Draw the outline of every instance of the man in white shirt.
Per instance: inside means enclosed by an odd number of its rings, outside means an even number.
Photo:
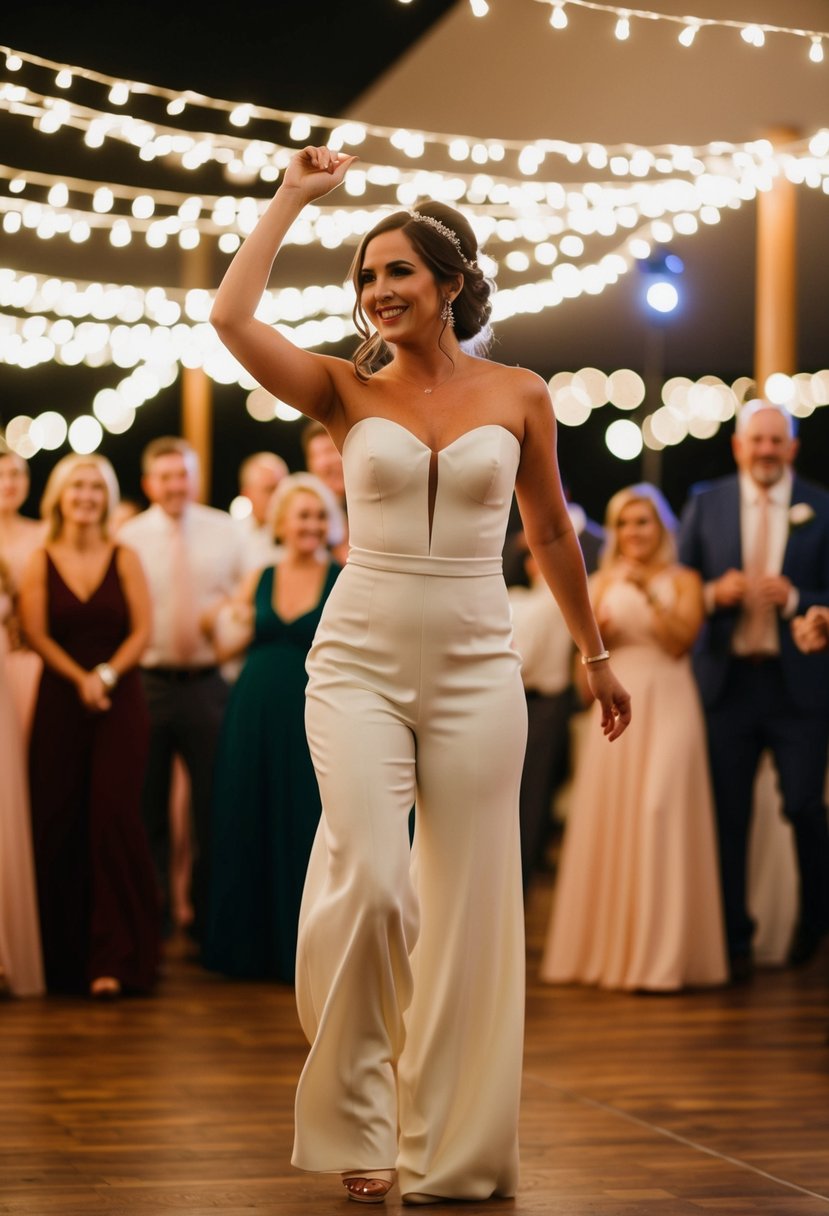
[[[508,589],[511,607],[514,646],[521,657],[521,672],[527,701],[528,734],[521,785],[519,808],[523,889],[526,898],[533,875],[541,863],[553,823],[551,814],[553,796],[566,777],[569,763],[569,731],[575,700],[572,682],[574,644],[558,605],[540,574],[522,531],[511,537],[508,550],[512,567],[521,556],[529,585],[511,584]]]
[[[240,545],[238,527],[227,513],[195,503],[199,474],[198,457],[190,445],[178,437],[155,439],[142,456],[142,487],[152,506],[125,524],[119,537],[139,553],[148,580],[153,606],[153,628],[150,643],[142,658],[142,671],[151,721],[151,741],[142,802],[144,817],[167,906],[169,899],[169,825],[168,810],[173,756],[180,755],[190,775],[194,847],[192,894],[194,916],[193,935],[198,938],[204,923],[209,857],[209,833],[213,762],[228,693],[203,623],[211,619],[218,605],[234,592],[248,568],[245,546]]]
[[[753,923],[746,908],[746,859],[755,774],[764,748],[774,757],[786,814],[794,830],[800,876],[800,916],[788,959],[793,966],[811,959],[829,926],[829,833],[823,795],[829,737],[829,656],[808,659],[795,648],[789,624],[792,617],[829,598],[829,493],[792,474],[797,445],[790,414],[760,399],[742,407],[732,446],[738,473],[695,491],[682,514],[679,559],[702,575],[708,617],[695,649],[694,666],[706,714],[710,758],[717,811],[726,927],[733,979],[740,981],[750,976]]]
[[[249,500],[251,507],[250,514],[237,522],[244,536],[251,570],[257,569],[273,563],[279,556],[279,548],[274,539],[269,512],[269,507],[276,489],[289,471],[286,462],[274,452],[259,452],[251,455],[244,460],[239,470],[239,488],[240,496]]]

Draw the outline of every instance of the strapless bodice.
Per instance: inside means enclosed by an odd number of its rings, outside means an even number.
[[[487,424],[469,430],[434,455],[437,463],[436,489],[430,534],[429,507],[429,480],[433,451],[404,426],[387,418],[373,416],[359,420],[351,429],[342,448],[351,545],[358,549],[382,553],[429,557],[475,559],[501,557],[520,454],[518,438],[500,424]]]

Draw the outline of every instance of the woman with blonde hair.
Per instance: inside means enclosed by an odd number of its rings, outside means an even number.
[[[676,564],[675,518],[660,491],[643,482],[620,490],[609,502],[606,515],[607,542],[596,574],[591,579],[591,596],[604,639],[613,648],[618,670],[637,705],[637,731],[627,734],[614,749],[599,749],[588,733],[578,754],[549,931],[541,968],[541,979],[554,983],[578,982],[628,990],[666,991],[725,982],[727,976],[712,799],[702,713],[687,655],[703,622],[702,587],[697,573]]]
[[[45,663],[35,710],[30,751],[30,775],[34,845],[47,986],[50,991],[87,992],[96,998],[115,997],[122,991],[147,991],[155,980],[159,943],[159,898],[138,804],[149,738],[147,713],[136,665],[149,637],[150,611],[146,582],[136,553],[110,539],[108,522],[118,500],[118,484],[110,462],[97,455],[70,455],[59,461],[48,478],[40,509],[47,526],[46,545],[33,553],[25,569],[21,591],[22,622],[28,640]]]
[[[235,651],[249,643],[247,659],[231,692],[219,746],[214,779],[211,880],[203,961],[210,968],[238,977],[269,978],[293,985],[300,904],[309,856],[320,815],[320,799],[304,729],[305,661],[324,605],[340,570],[325,551],[330,529],[327,488],[311,475],[294,474],[283,479],[268,510],[275,540],[281,546],[279,562],[253,574],[241,585],[235,607],[248,622],[247,637],[238,641]]]

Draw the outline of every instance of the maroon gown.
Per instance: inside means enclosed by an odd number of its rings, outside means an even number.
[[[154,871],[140,812],[140,796],[148,746],[149,722],[138,670],[126,672],[111,695],[111,709],[97,713],[84,708],[73,683],[44,666],[38,694],[30,747],[31,810],[39,905],[47,989],[62,992],[85,992],[94,978],[110,975],[120,981],[125,991],[147,991],[155,981],[159,952],[159,899]],[[48,630],[51,638],[87,670],[112,657],[130,631],[129,610],[117,570],[116,548],[100,585],[87,600],[80,600],[64,581],[47,553]]]

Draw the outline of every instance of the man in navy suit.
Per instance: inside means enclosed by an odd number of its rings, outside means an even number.
[[[682,516],[679,544],[680,561],[698,571],[704,581],[707,618],[694,652],[694,666],[705,710],[718,823],[725,918],[733,979],[742,980],[750,976],[753,923],[746,908],[746,863],[754,780],[762,750],[770,748],[777,770],[785,811],[794,829],[800,879],[800,915],[788,958],[793,965],[809,961],[829,927],[829,833],[823,795],[829,736],[829,655],[809,657],[797,651],[788,622],[814,605],[829,603],[829,493],[792,474],[797,445],[790,414],[759,399],[742,408],[732,443],[738,473],[694,490]]]

